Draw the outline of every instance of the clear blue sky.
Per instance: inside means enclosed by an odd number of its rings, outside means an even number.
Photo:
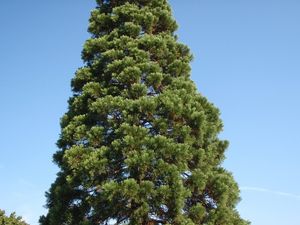
[[[192,66],[192,77],[201,92],[221,110],[225,127],[221,137],[228,139],[231,143],[224,166],[232,171],[241,188],[242,200],[238,207],[242,216],[252,221],[252,225],[300,225],[300,133],[299,129],[300,125],[300,0],[170,0],[174,13],[180,27],[178,33],[181,41],[189,45],[195,57]],[[45,203],[44,193],[55,179],[56,167],[51,161],[52,154],[56,151],[55,143],[60,132],[59,119],[67,109],[67,100],[70,95],[70,81],[76,69],[82,65],[80,54],[84,41],[90,36],[86,32],[90,10],[94,7],[94,0],[55,0],[49,1],[27,0],[0,0],[0,100],[1,104],[0,117],[1,130],[0,161],[0,208],[10,211],[16,211],[33,225],[37,225],[38,216],[46,211],[42,207]]]

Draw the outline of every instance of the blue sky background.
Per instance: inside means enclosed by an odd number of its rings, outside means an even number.
[[[170,0],[174,14],[180,26],[178,33],[180,40],[190,47],[195,57],[192,66],[192,77],[201,92],[221,110],[225,127],[221,137],[228,139],[231,143],[224,166],[232,171],[241,188],[242,202],[237,206],[242,216],[252,221],[252,225],[300,225],[300,151],[300,117],[300,26],[300,0]],[[76,69],[82,65],[80,54],[84,42],[90,35],[86,32],[90,10],[95,6],[94,0],[55,0],[49,1],[27,0],[0,0],[0,103],[0,135],[1,139],[0,152],[0,207],[8,212],[15,211],[33,225],[37,225],[38,217],[46,211],[43,207],[45,203],[44,193],[55,179],[56,167],[51,161],[52,154],[56,151],[55,143],[60,132],[59,119],[67,109],[67,100],[70,95],[70,81]]]

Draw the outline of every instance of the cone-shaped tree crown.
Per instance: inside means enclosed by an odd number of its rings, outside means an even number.
[[[228,142],[219,140],[218,135],[222,128],[222,123],[219,117],[219,111],[199,93],[190,77],[190,62],[192,57],[187,46],[178,42],[175,33],[177,27],[167,0],[98,0],[96,9],[91,12],[89,31],[93,36],[85,43],[82,55],[85,65],[76,72],[71,84],[74,94],[69,101],[69,108],[61,121],[62,132],[58,144],[60,149],[54,156],[54,160],[61,169],[47,196],[49,213],[40,219],[41,225],[90,225],[121,224],[142,225],[151,224],[188,225],[244,225],[248,223],[240,218],[235,208],[239,198],[239,190],[231,174],[221,167]]]

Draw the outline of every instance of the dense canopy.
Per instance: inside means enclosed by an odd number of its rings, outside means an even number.
[[[235,207],[239,199],[239,190],[231,174],[221,166],[228,143],[217,138],[222,126],[218,109],[199,93],[190,77],[190,62],[192,57],[187,46],[178,42],[175,32],[177,27],[167,0],[98,0],[96,9],[91,12],[89,31],[93,36],[85,43],[82,55],[85,65],[77,71],[71,83],[74,95],[69,99],[69,108],[61,121],[61,134],[58,144],[59,149],[53,157],[60,170],[47,195],[48,214],[40,219],[41,225],[78,225],[119,224],[144,225],[148,224],[191,225],[201,224],[206,225],[245,225],[249,223],[241,219]]]

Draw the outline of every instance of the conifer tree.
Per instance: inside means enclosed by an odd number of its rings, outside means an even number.
[[[190,62],[192,58],[188,47],[178,42],[175,33],[177,27],[167,0],[97,0],[97,7],[91,13],[89,28],[92,37],[85,43],[82,55],[85,65],[76,72],[71,84],[74,95],[69,99],[69,108],[61,121],[62,132],[58,144],[59,150],[53,157],[60,170],[47,195],[48,214],[40,219],[41,225],[94,225],[119,224],[142,225],[152,224],[185,225],[245,225],[249,223],[241,219],[235,207],[239,199],[239,189],[231,174],[221,166],[228,143],[218,138],[218,134],[222,129],[222,123],[219,117],[219,111],[199,93],[190,77]]]
[[[23,221],[21,217],[15,215],[17,214],[14,213],[10,214],[10,216],[6,216],[5,213],[5,211],[1,210],[0,211],[0,225],[29,225]]]

